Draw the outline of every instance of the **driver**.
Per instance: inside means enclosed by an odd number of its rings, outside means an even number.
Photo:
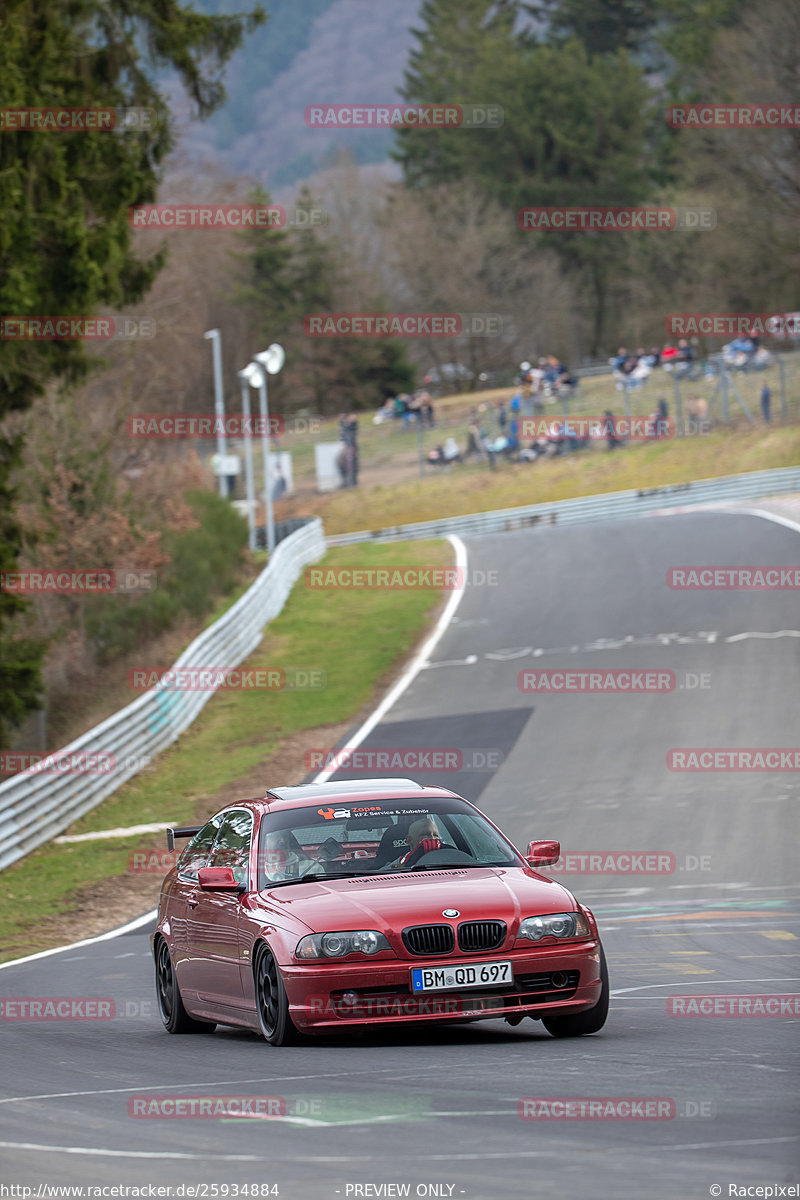
[[[388,864],[390,868],[412,865],[428,853],[440,849],[442,845],[439,830],[433,817],[428,816],[417,819],[410,825],[405,840],[409,848],[408,852],[393,863]]]

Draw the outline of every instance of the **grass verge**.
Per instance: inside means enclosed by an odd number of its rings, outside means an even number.
[[[375,698],[382,683],[418,643],[441,599],[440,593],[425,590],[359,591],[306,589],[301,576],[281,614],[269,626],[262,642],[245,665],[253,669],[297,667],[324,672],[325,686],[317,690],[220,692],[214,695],[190,728],[146,769],[73,826],[70,834],[162,821],[187,822],[215,811],[221,789],[248,775],[299,731],[333,726],[352,719]],[[59,944],[58,917],[83,910],[87,891],[114,877],[126,878],[130,853],[153,843],[153,834],[64,845],[47,844],[0,874],[0,962]],[[368,545],[330,551],[322,564],[351,567],[446,565],[453,559],[447,542],[416,542],[403,545]],[[286,781],[270,777],[267,767],[259,791]]]
[[[326,535],[388,526],[601,493],[654,487],[731,474],[796,465],[800,460],[800,423],[767,426],[719,428],[704,436],[630,445],[609,454],[605,447],[529,464],[499,463],[495,472],[480,464],[459,464],[439,475],[329,493],[314,497],[313,512],[323,519]]]

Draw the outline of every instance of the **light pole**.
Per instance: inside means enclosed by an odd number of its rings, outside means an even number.
[[[219,329],[213,329],[204,333],[204,339],[212,342],[215,400],[215,415],[218,421],[217,432],[217,456],[225,456],[227,452],[225,429],[224,423],[225,417],[222,369],[221,346],[221,333]],[[220,472],[219,479],[219,486],[220,496],[225,498],[227,494],[227,483],[224,475]]]
[[[255,533],[255,497],[252,454],[252,442],[248,433],[250,414],[250,397],[249,390],[252,372],[252,364],[247,368],[238,372],[241,388],[242,409],[244,426],[246,490],[248,513],[248,527],[249,533],[248,544],[251,551],[256,550]],[[260,380],[256,378],[254,382],[256,386]],[[259,376],[262,372],[257,368]]]
[[[285,352],[279,344],[273,342],[266,351],[254,355],[254,361],[261,371],[260,390],[260,414],[263,422],[262,447],[264,467],[264,488],[267,529],[267,546],[270,556],[274,550],[275,534],[272,501],[271,482],[269,474],[269,415],[267,385],[267,375],[276,375],[281,369],[285,360]]]

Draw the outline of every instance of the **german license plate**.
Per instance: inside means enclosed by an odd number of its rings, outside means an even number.
[[[506,961],[490,962],[461,966],[448,965],[442,967],[416,968],[411,970],[412,991],[416,993],[467,988],[482,988],[508,984],[513,981],[512,961]]]

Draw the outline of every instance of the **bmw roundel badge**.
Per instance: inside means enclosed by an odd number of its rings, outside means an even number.
[[[442,913],[443,916],[451,918],[457,917],[460,915],[459,910],[453,909],[445,909]]]

